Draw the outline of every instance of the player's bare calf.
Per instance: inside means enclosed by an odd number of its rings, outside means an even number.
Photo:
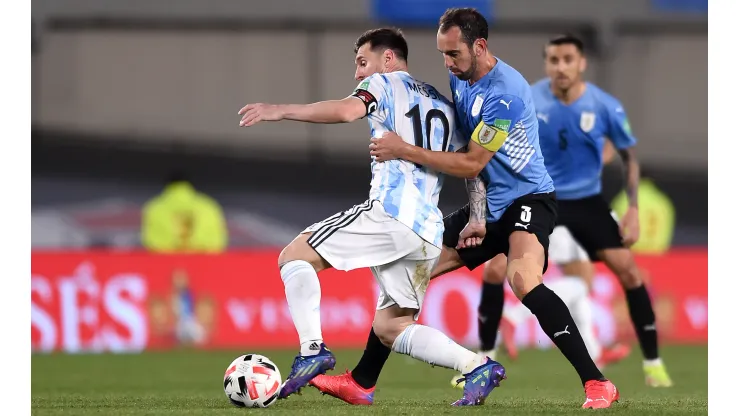
[[[517,298],[521,300],[535,288],[542,283],[543,270],[545,261],[544,250],[542,246],[535,235],[522,231],[514,231],[509,238],[510,249],[507,257],[508,261],[506,271],[507,278]]]

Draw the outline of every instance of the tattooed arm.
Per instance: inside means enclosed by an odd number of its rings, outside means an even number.
[[[469,198],[469,202],[470,214],[468,223],[460,233],[456,249],[479,246],[485,237],[486,231],[487,205],[486,194],[486,187],[484,182],[479,175],[472,179],[465,179],[466,188]],[[457,151],[460,152],[467,152],[467,146]]]
[[[469,197],[470,213],[469,222],[485,224],[487,213],[486,189],[483,181],[479,176],[473,179],[465,179],[467,191]]]
[[[473,179],[466,179],[466,186],[469,198],[470,213],[468,223],[459,234],[457,249],[464,248],[475,247],[481,245],[486,233],[487,205],[485,184],[479,176]]]

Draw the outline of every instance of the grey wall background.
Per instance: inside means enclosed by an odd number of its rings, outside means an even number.
[[[354,89],[352,44],[361,31],[379,25],[370,21],[368,1],[347,0],[198,1],[158,2],[134,1],[38,1],[34,2],[34,15],[44,24],[39,51],[34,58],[34,123],[41,127],[122,136],[143,142],[178,142],[219,148],[223,151],[263,152],[273,157],[296,158],[316,157],[315,152],[349,161],[366,157],[365,123],[332,126],[289,123],[260,125],[250,130],[238,129],[236,111],[247,102],[308,102],[346,96]],[[594,1],[590,0],[498,0],[490,41],[494,53],[520,70],[531,82],[542,76],[541,46],[550,34],[569,29],[584,33],[591,44],[589,77],[623,100],[640,141],[639,150],[643,160],[654,165],[705,170],[707,165],[707,48],[706,19],[652,13],[647,0]],[[405,28],[410,45],[410,68],[415,75],[447,91],[447,75],[435,46],[434,28]],[[290,152],[277,152],[286,145]]]
[[[32,200],[34,212],[55,212],[70,206],[107,206],[96,201],[113,198],[135,207],[158,190],[168,170],[186,167],[200,189],[218,197],[235,216],[246,211],[273,218],[295,230],[367,197],[369,178],[366,122],[330,126],[295,123],[265,123],[249,129],[239,129],[237,110],[247,102],[307,102],[344,97],[355,88],[352,46],[361,31],[385,24],[371,19],[370,0],[179,0],[175,2],[132,0],[39,0],[33,1]],[[677,244],[706,244],[707,143],[707,16],[655,12],[649,0],[494,0],[496,19],[491,26],[489,45],[495,54],[517,68],[531,82],[543,77],[542,46],[550,35],[571,30],[587,40],[590,79],[622,100],[639,140],[638,151],[644,166],[673,199],[677,210]],[[448,78],[435,45],[435,28],[402,25],[410,45],[410,71],[448,93]],[[445,213],[466,202],[462,184],[450,179],[440,201]],[[34,229],[34,242],[66,240],[43,234],[48,227]]]

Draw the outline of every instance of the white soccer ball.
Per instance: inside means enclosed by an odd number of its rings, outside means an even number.
[[[282,384],[281,375],[277,366],[266,357],[258,354],[246,354],[235,359],[227,368],[224,378],[224,392],[232,404],[238,407],[264,408],[271,405],[277,400]]]

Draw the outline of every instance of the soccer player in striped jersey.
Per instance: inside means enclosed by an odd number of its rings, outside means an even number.
[[[432,168],[401,160],[382,163],[372,162],[372,178],[369,200],[308,227],[281,252],[278,261],[290,312],[300,338],[300,352],[280,393],[282,399],[296,392],[315,377],[334,367],[336,359],[322,341],[319,306],[321,294],[317,273],[329,267],[345,271],[369,266],[381,289],[373,326],[379,340],[388,348],[434,365],[458,370],[468,378],[480,381],[484,388],[476,387],[474,397],[467,387],[462,398],[452,405],[463,406],[481,404],[505,376],[505,369],[498,363],[464,348],[439,331],[416,323],[431,275],[441,253],[444,227],[442,214],[437,206],[443,175]],[[367,116],[373,138],[388,132],[395,132],[409,139],[409,144],[440,153],[458,151],[463,143],[459,134],[453,105],[432,86],[416,79],[407,72],[408,47],[400,31],[392,29],[374,29],[360,36],[355,45],[356,79],[361,82],[348,98],[303,105],[249,104],[240,110],[242,126],[251,126],[261,121],[291,120],[321,123],[351,122]],[[372,391],[367,399],[372,401]]]

